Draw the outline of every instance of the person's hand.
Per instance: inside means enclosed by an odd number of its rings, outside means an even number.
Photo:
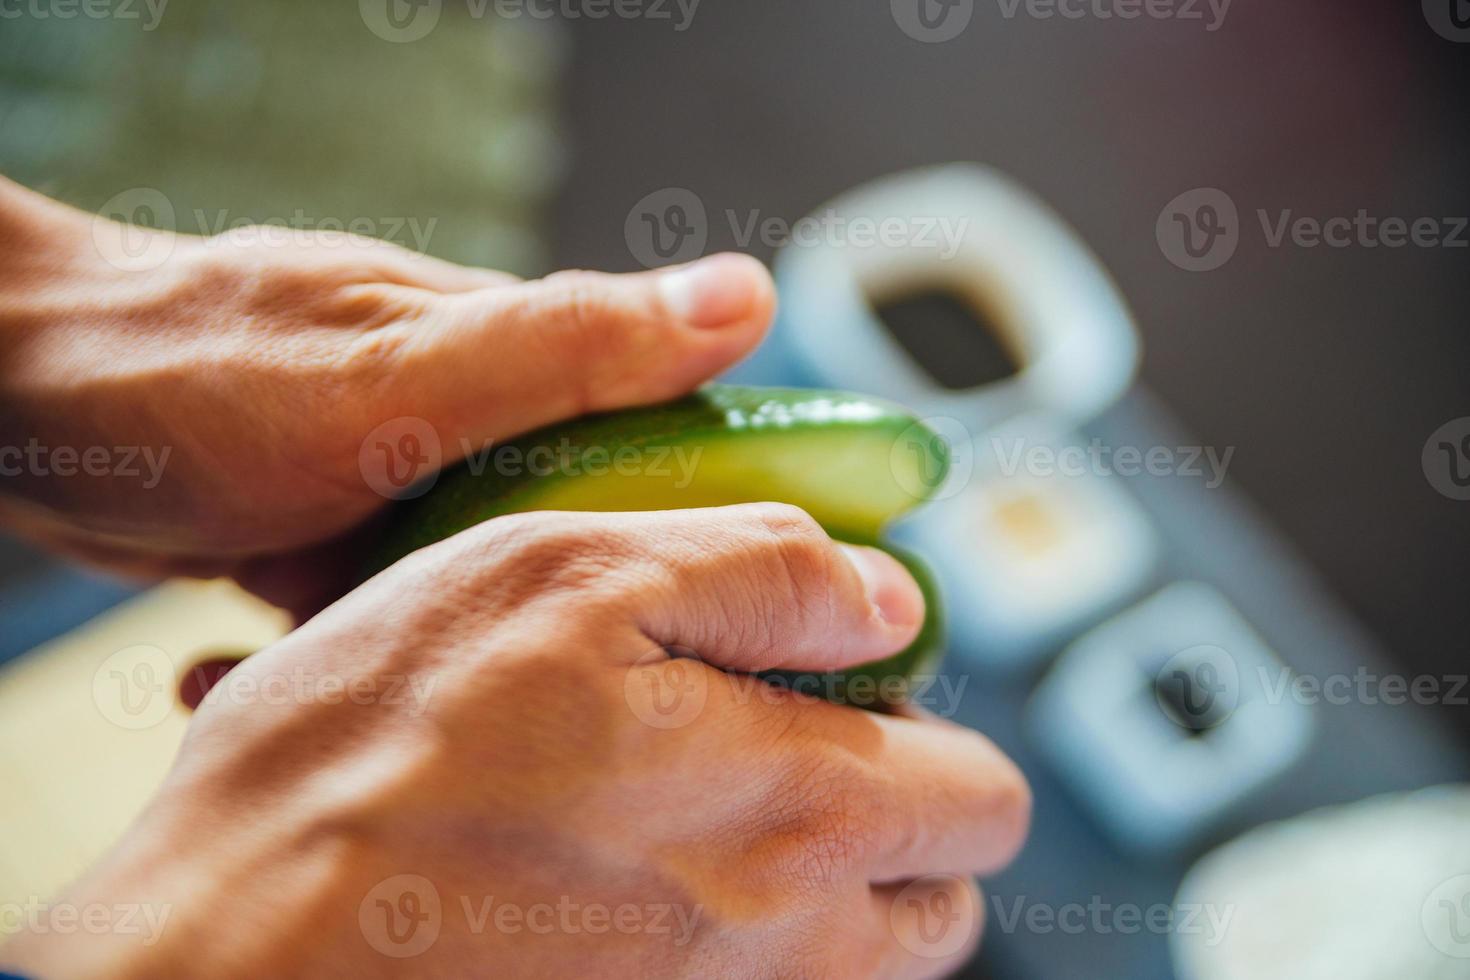
[[[663,400],[685,393],[753,348],[770,322],[775,296],[767,272],[754,259],[724,254],[678,270],[625,275],[565,271],[536,282],[454,265],[369,239],[323,234],[308,244],[264,230],[256,241],[239,229],[214,240],[132,228],[64,208],[0,179],[0,497],[0,519],[52,548],[137,574],[231,574],[283,604],[305,606],[334,597],[297,573],[304,567],[317,575],[348,550],[332,542],[301,563],[291,555],[353,529],[384,503],[394,471],[419,476],[504,438],[582,413]]]
[[[113,856],[67,898],[69,904],[170,910],[159,936],[23,936],[6,952],[41,977],[302,976],[912,977],[950,972],[970,953],[980,933],[981,898],[969,875],[996,870],[1016,853],[1028,827],[1029,793],[1016,767],[979,734],[945,722],[879,715],[797,696],[744,673],[771,668],[832,669],[893,654],[912,640],[924,614],[922,595],[901,565],[880,551],[834,544],[804,512],[781,504],[634,514],[541,513],[497,518],[407,557],[229,674],[199,710],[165,789]],[[274,684],[291,699],[256,697]]]

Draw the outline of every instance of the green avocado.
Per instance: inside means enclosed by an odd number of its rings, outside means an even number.
[[[885,525],[924,501],[942,482],[950,462],[944,441],[904,408],[864,396],[834,391],[711,385],[671,403],[590,416],[541,429],[472,457],[442,474],[426,495],[398,506],[370,569],[375,572],[415,550],[496,516],[533,510],[634,511],[678,509],[767,501],[791,503],[809,512],[835,539],[885,548],[909,568],[925,593],[929,616],[916,642],[896,656],[837,675],[809,675],[782,671],[768,675],[772,682],[854,703],[881,707],[905,689],[906,679],[934,668],[943,648],[942,614],[932,575],[918,559],[880,541]]]

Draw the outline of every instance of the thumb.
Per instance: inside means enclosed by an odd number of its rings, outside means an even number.
[[[417,409],[450,431],[473,438],[501,438],[586,413],[668,400],[691,390],[750,351],[762,338],[774,313],[775,295],[769,272],[754,258],[727,252],[681,267],[631,274],[568,271],[539,280],[437,297],[433,307],[434,328],[417,330],[401,350],[394,385]]]

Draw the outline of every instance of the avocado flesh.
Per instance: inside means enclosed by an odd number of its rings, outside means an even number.
[[[943,645],[937,592],[928,571],[917,559],[879,541],[883,525],[922,502],[913,490],[937,486],[947,462],[934,437],[905,409],[863,396],[829,391],[712,385],[676,402],[573,420],[530,433],[444,474],[426,495],[401,507],[374,565],[380,569],[412,551],[499,515],[536,510],[639,511],[697,508],[763,501],[787,502],[803,508],[836,539],[885,548],[912,570],[928,602],[927,621],[916,642],[896,656],[811,683],[812,676],[780,671],[776,676],[800,689],[845,695],[848,678],[861,674],[873,680],[912,675],[932,667]],[[928,458],[899,445],[916,435]]]

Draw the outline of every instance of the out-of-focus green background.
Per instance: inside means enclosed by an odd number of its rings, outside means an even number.
[[[529,274],[545,271],[547,255],[539,218],[563,171],[553,112],[565,42],[559,24],[542,20],[470,17],[465,7],[448,6],[434,32],[412,43],[390,43],[370,32],[350,4],[267,0],[170,0],[155,22],[139,2],[137,19],[23,16],[0,21],[0,173],[88,210],[104,210],[129,189],[159,190],[173,206],[175,229],[199,235],[246,221],[269,221],[308,228],[355,222],[403,245],[458,261]]]

